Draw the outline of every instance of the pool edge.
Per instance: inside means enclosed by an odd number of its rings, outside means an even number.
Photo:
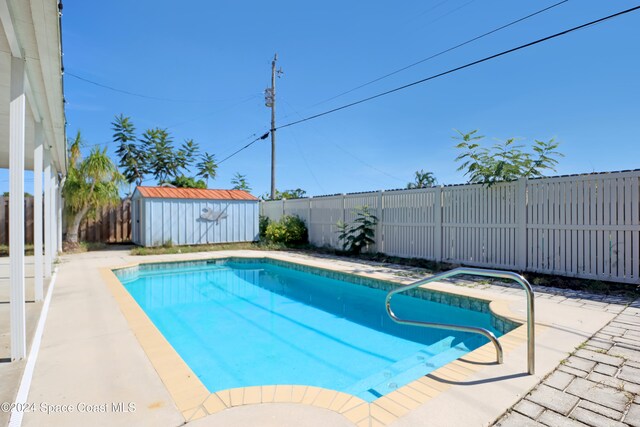
[[[187,422],[208,416],[233,407],[265,403],[292,403],[310,405],[338,413],[357,425],[368,425],[373,420],[384,425],[391,423],[443,392],[455,384],[459,384],[486,366],[495,364],[495,351],[492,344],[488,343],[444,366],[369,403],[355,396],[343,392],[312,386],[290,385],[278,385],[256,386],[231,389],[210,393],[204,385],[148,317],[118,279],[113,270],[149,264],[165,263],[170,261],[134,262],[101,269],[101,273],[138,341],[172,398],[176,406]],[[491,300],[465,288],[454,291],[433,290],[489,301],[489,308],[493,315],[522,323],[522,318],[510,309],[505,300]],[[366,274],[361,274],[334,269],[284,257],[246,255],[213,256],[208,259],[241,258],[260,258],[281,261],[382,280],[400,286],[404,284]],[[527,338],[524,324],[498,338],[507,354],[524,343]],[[200,261],[204,258],[182,259],[179,262]],[[536,335],[542,331],[539,325]]]

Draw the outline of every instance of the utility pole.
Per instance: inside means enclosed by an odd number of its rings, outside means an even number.
[[[272,201],[276,195],[275,172],[276,150],[276,136],[275,132],[276,124],[276,77],[280,77],[283,73],[282,69],[276,70],[276,63],[278,58],[276,53],[274,56],[272,63],[271,78],[271,87],[265,90],[265,105],[271,109],[271,126],[270,130],[271,138],[271,197]]]

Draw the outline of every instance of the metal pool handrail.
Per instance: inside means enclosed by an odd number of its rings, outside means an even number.
[[[422,285],[460,275],[472,275],[508,279],[512,279],[518,283],[524,288],[527,298],[527,324],[528,346],[528,373],[533,376],[535,369],[535,348],[534,295],[532,287],[526,279],[520,275],[516,273],[508,271],[461,267],[449,271],[432,276],[398,288],[393,290],[388,293],[385,301],[387,313],[393,321],[398,323],[440,329],[444,329],[468,332],[480,334],[486,337],[492,342],[496,349],[498,364],[503,363],[503,352],[502,347],[498,340],[492,332],[484,328],[449,324],[402,319],[396,316],[391,309],[391,300],[394,295],[403,292],[413,289]]]

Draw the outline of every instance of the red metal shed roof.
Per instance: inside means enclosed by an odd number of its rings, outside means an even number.
[[[139,186],[135,189],[140,192],[141,196],[151,198],[193,199],[226,200],[258,200],[257,198],[245,191],[241,190],[198,189],[190,188],[155,187],[149,187]]]

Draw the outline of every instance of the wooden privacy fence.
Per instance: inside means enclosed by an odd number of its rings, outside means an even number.
[[[9,245],[9,197],[0,196],[0,245]],[[25,197],[24,200],[25,224],[25,243],[29,244],[33,244],[34,238],[34,201],[33,197]]]
[[[117,206],[110,208],[103,208],[96,217],[88,216],[82,221],[79,231],[79,237],[80,241],[93,242],[114,243],[131,242],[131,203],[129,199],[124,199]]]
[[[131,239],[131,226],[130,203],[129,199],[124,199],[120,204],[112,208],[104,208],[96,218],[86,217],[81,224],[79,232],[80,240],[90,242],[101,242],[108,243],[129,242]],[[34,197],[24,197],[25,211],[25,244],[33,244],[34,238]],[[0,245],[8,245],[9,239],[9,216],[8,197],[0,197]]]
[[[261,203],[261,214],[277,221],[283,214],[300,216],[308,226],[310,243],[321,246],[339,247],[336,224],[338,220],[353,222],[355,207],[367,205],[380,220],[376,232],[376,250],[389,255],[420,258],[490,268],[498,268],[640,284],[640,170],[532,179],[497,184],[491,187],[469,184],[410,190],[398,190],[265,202]]]

